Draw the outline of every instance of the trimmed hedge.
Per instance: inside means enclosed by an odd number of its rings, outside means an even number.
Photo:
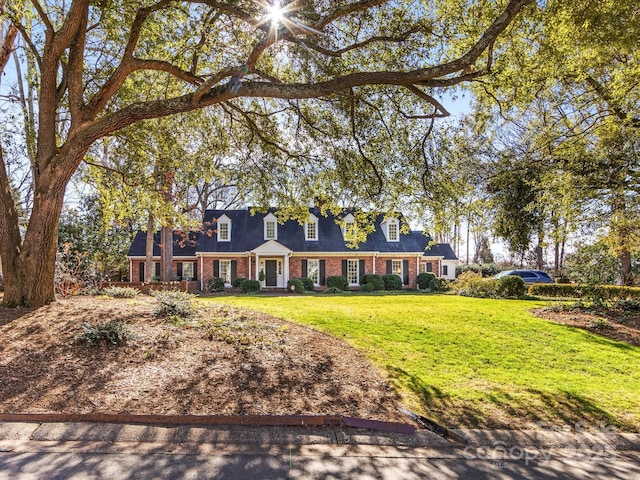
[[[302,280],[298,278],[296,278],[288,280],[287,285],[287,291],[290,293],[300,294],[304,293],[305,289],[304,284]]]
[[[365,293],[369,293],[375,291],[375,287],[373,283],[363,283],[365,284],[361,284],[360,289],[361,292]]]
[[[300,277],[300,280],[303,282],[305,290],[310,291],[314,291],[314,284],[312,280],[310,278],[306,277]]]
[[[496,279],[496,292],[497,296],[502,297],[519,297],[524,295],[526,291],[526,286],[522,278],[518,276],[514,275],[509,275]]]
[[[370,292],[373,291],[378,291],[385,290],[385,285],[383,280],[381,276],[376,274],[365,274],[360,277],[361,290]],[[371,285],[371,287],[367,287],[363,290],[364,285]]]
[[[442,278],[437,278],[437,277],[430,280],[429,285],[429,289],[433,292],[444,292],[449,290],[450,288],[449,282],[446,279]]]
[[[417,275],[417,283],[418,289],[422,290],[431,289],[430,285],[432,280],[437,278],[435,274],[431,272],[423,272]]]
[[[571,298],[578,298],[589,297],[587,298],[599,297],[605,299],[627,299],[640,298],[640,287],[631,287],[611,285],[602,285],[566,284],[535,284],[530,286],[528,291],[529,295]]]
[[[218,277],[213,277],[213,278],[208,279],[206,289],[207,287],[207,292],[211,293],[212,292],[220,292],[224,291],[225,287],[224,281],[222,278]]]
[[[242,286],[243,282],[245,282],[247,279],[243,277],[239,277],[234,280],[233,279],[232,286],[235,288],[240,288],[241,290]]]
[[[345,276],[339,275],[337,276],[330,276],[326,278],[326,285],[328,289],[335,288],[344,291],[348,290],[349,286],[348,280]]]
[[[244,280],[241,284],[240,288],[242,293],[252,293],[259,292],[261,288],[260,282],[257,280]]]
[[[392,274],[387,274],[382,277],[385,287],[385,289],[390,291],[393,290],[402,290],[402,280],[400,276]]]

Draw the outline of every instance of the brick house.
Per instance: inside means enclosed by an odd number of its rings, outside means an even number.
[[[174,271],[178,280],[198,280],[202,291],[210,277],[221,277],[229,287],[234,279],[240,277],[260,280],[264,289],[286,287],[289,278],[309,277],[319,289],[324,288],[326,277],[344,274],[352,287],[358,287],[360,275],[366,274],[396,274],[401,277],[405,288],[416,288],[416,277],[419,272],[432,272],[438,277],[455,279],[455,266],[458,260],[450,245],[442,243],[429,246],[431,239],[419,231],[401,232],[401,219],[378,216],[375,222],[375,229],[357,249],[349,248],[345,239],[354,217],[349,213],[339,218],[330,215],[326,218],[312,208],[304,225],[292,220],[280,224],[273,211],[251,215],[250,210],[207,210],[203,224],[207,225],[205,231],[186,235],[174,233]],[[128,257],[131,282],[144,281],[145,243],[146,233],[138,232],[131,246]],[[154,245],[155,275],[159,275],[160,250],[157,233]]]

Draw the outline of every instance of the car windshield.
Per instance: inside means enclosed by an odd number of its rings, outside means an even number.
[[[539,271],[537,272],[540,277],[551,280],[551,277],[545,272]]]

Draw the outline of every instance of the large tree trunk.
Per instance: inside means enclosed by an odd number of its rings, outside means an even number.
[[[5,288],[3,304],[7,306],[41,306],[55,299],[55,265],[58,235],[58,223],[63,203],[64,189],[60,179],[56,182],[51,182],[59,188],[47,188],[47,194],[36,190],[33,207],[24,241],[20,239],[19,221],[13,199],[7,199],[8,185],[5,177],[2,182],[2,208],[9,206],[8,210],[0,214],[1,250],[3,265]]]
[[[173,269],[173,231],[171,227],[165,226],[161,228],[161,281],[171,281],[175,280]]]
[[[633,284],[632,272],[631,255],[630,251],[627,249],[623,249],[620,254],[621,270],[621,281],[622,285],[629,286]]]
[[[12,196],[10,185],[7,176],[3,156],[2,149],[0,145],[0,260],[2,263],[2,268],[4,280],[4,299],[3,301],[5,306],[14,306],[22,304],[22,295],[19,287],[20,283],[18,279],[20,272],[18,261],[19,254],[22,250],[22,242],[19,227],[19,217]]]

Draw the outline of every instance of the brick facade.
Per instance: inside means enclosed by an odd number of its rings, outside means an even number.
[[[238,256],[222,256],[210,256],[193,258],[193,260],[174,260],[174,273],[178,271],[178,263],[196,262],[196,275],[198,282],[202,281],[205,286],[207,281],[214,277],[214,262],[220,260],[231,260],[236,262],[236,277],[257,279],[256,257]],[[302,260],[319,259],[325,261],[325,277],[343,275],[343,260],[349,259],[353,260],[364,261],[364,271],[359,274],[374,274],[374,255],[365,256],[359,255],[331,256],[326,257],[315,255],[289,257],[289,266],[288,279],[302,277]],[[432,263],[432,272],[438,275],[441,271],[440,260],[431,260],[427,262],[421,259],[419,268],[416,256],[381,256],[375,257],[375,273],[381,276],[387,274],[387,261],[394,260],[407,261],[403,266],[408,266],[408,284],[404,287],[413,289],[417,288],[416,277],[426,263]],[[145,262],[138,260],[132,260],[130,281],[137,282],[140,278],[140,265]],[[252,265],[249,271],[249,261]]]

